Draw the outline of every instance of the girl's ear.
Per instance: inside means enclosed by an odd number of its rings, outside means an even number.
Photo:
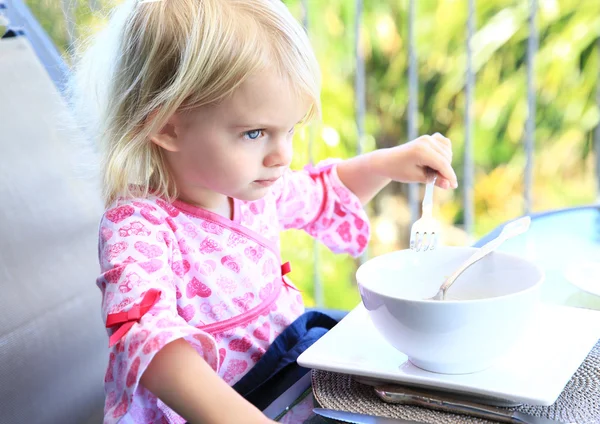
[[[150,135],[150,140],[157,145],[170,152],[175,152],[179,151],[180,135],[180,128],[181,121],[177,114],[173,114],[169,119],[158,131]],[[152,121],[155,117],[156,113],[154,113],[149,117],[148,121]]]

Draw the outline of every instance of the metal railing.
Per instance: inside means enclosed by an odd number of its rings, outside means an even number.
[[[465,129],[465,140],[463,164],[463,182],[464,229],[467,234],[472,234],[474,223],[474,196],[473,192],[474,182],[473,137],[473,126],[472,121],[473,115],[473,111],[472,107],[474,98],[474,92],[475,82],[473,68],[472,51],[472,41],[475,30],[475,7],[474,0],[468,0],[467,30],[466,45],[466,58],[465,111],[464,123]]]
[[[472,42],[475,32],[475,17],[476,5],[475,0],[468,0],[466,35],[465,112],[464,120],[465,137],[463,178],[461,182],[463,193],[464,229],[468,234],[472,233],[475,220],[473,188],[474,186],[473,105],[475,82]],[[538,6],[537,0],[529,0],[528,33],[526,59],[527,81],[527,116],[523,146],[526,159],[524,169],[524,214],[528,214],[532,211],[533,195],[533,166],[536,124],[536,82],[534,76],[535,59],[538,49],[538,36],[536,23]],[[52,43],[22,0],[0,0],[7,7],[3,9],[10,21],[24,29],[38,55],[58,87],[62,88],[69,70]],[[361,50],[361,30],[363,11],[363,0],[355,0],[354,43],[355,67],[355,118],[357,133],[356,151],[358,155],[364,150],[366,104],[366,88],[364,54]],[[408,39],[408,90],[407,135],[408,141],[416,138],[420,132],[418,126],[418,47],[415,40],[416,14],[417,0],[409,0],[407,17]],[[73,0],[62,0],[62,7],[66,22],[68,38],[72,43],[76,34],[74,12],[77,2]],[[317,306],[323,306],[324,298],[319,269],[319,257],[316,241],[314,247],[314,295]],[[594,130],[593,143],[596,154],[597,199],[600,204],[600,123]],[[419,187],[411,183],[408,194],[411,220],[416,221],[419,213]],[[301,0],[304,27],[310,36],[309,15],[309,0]],[[313,163],[314,131],[309,130],[308,159]],[[89,8],[96,11],[99,7],[98,0],[89,0]],[[596,101],[600,108],[600,84],[596,85]],[[595,45],[600,55],[600,37]]]
[[[475,82],[472,55],[472,42],[475,31],[475,0],[468,0],[466,48],[465,101],[465,141],[463,163],[463,177],[462,181],[464,218],[463,227],[467,234],[472,234],[475,220],[474,205],[473,114],[473,105]],[[536,102],[535,59],[538,48],[538,36],[536,23],[538,6],[537,0],[529,0],[527,55],[527,115],[525,133],[523,143],[526,157],[524,173],[524,214],[530,214],[532,210],[533,196],[533,168],[536,122]],[[408,140],[414,139],[419,135],[418,122],[418,52],[415,40],[416,12],[417,0],[409,0],[407,20],[408,36],[408,97],[407,132]],[[354,50],[356,67],[355,72],[355,89],[357,141],[357,155],[363,152],[362,142],[365,135],[364,124],[366,112],[366,92],[364,58],[360,47],[361,23],[363,7],[363,0],[355,0],[355,43]],[[410,184],[408,193],[411,221],[418,219],[419,211],[419,190],[417,184]],[[594,148],[596,155],[597,198],[600,204],[600,123],[594,130]],[[315,299],[318,306],[324,306],[321,301],[323,289],[320,282],[318,269],[315,269]],[[305,27],[308,32],[308,0],[302,0]],[[597,84],[596,101],[600,108],[600,84]],[[309,157],[312,158],[312,140],[309,144]],[[597,41],[597,50],[600,55],[600,37]],[[315,245],[315,265],[318,258],[317,250]]]
[[[600,121],[596,127],[594,133],[594,148],[596,155],[596,162],[595,167],[596,171],[597,189],[596,195],[597,199],[597,203],[600,203]],[[597,81],[596,88],[596,103],[600,109],[600,66],[599,68]],[[600,57],[600,37],[598,37],[596,41],[596,49]]]
[[[26,35],[38,57],[46,69],[49,75],[59,90],[63,89],[67,80],[69,69],[54,43],[22,0],[0,0],[0,4],[4,6],[2,10],[11,28],[22,30]]]

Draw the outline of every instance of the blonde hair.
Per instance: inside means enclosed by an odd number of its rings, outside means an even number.
[[[215,103],[229,95],[252,74],[268,67],[275,68],[297,94],[310,97],[311,106],[305,121],[320,115],[320,74],[316,59],[304,30],[280,0],[164,0],[149,2],[130,0],[115,9],[107,27],[94,37],[77,64],[71,86],[74,110],[83,126],[97,142],[102,160],[103,196],[107,206],[119,198],[146,196],[151,192],[169,199],[177,198],[177,189],[172,182],[161,149],[149,140],[149,136],[162,128],[173,113]]]

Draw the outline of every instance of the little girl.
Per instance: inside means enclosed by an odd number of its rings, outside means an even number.
[[[107,29],[97,36],[77,67],[74,86],[78,87],[79,113],[92,104],[99,124],[95,127],[102,157],[103,192],[107,208],[100,225],[99,252],[101,274],[96,281],[102,292],[102,315],[108,330],[110,351],[105,379],[105,423],[269,423],[262,413],[231,388],[261,357],[277,336],[304,312],[301,294],[286,276],[291,267],[280,257],[279,232],[288,228],[301,228],[336,252],[360,255],[369,241],[369,223],[362,206],[390,181],[424,182],[429,168],[438,172],[437,185],[443,188],[457,187],[450,141],[439,134],[421,137],[409,143],[342,161],[330,161],[296,172],[290,170],[294,129],[320,115],[320,78],[318,64],[304,31],[280,0],[129,0],[117,8]]]

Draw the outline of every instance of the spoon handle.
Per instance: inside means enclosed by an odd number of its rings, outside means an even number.
[[[519,219],[508,224],[504,227],[499,235],[481,247],[462,264],[444,283],[439,290],[444,294],[448,289],[465,270],[484,257],[496,249],[507,240],[525,232],[529,227],[531,219],[527,216]]]

